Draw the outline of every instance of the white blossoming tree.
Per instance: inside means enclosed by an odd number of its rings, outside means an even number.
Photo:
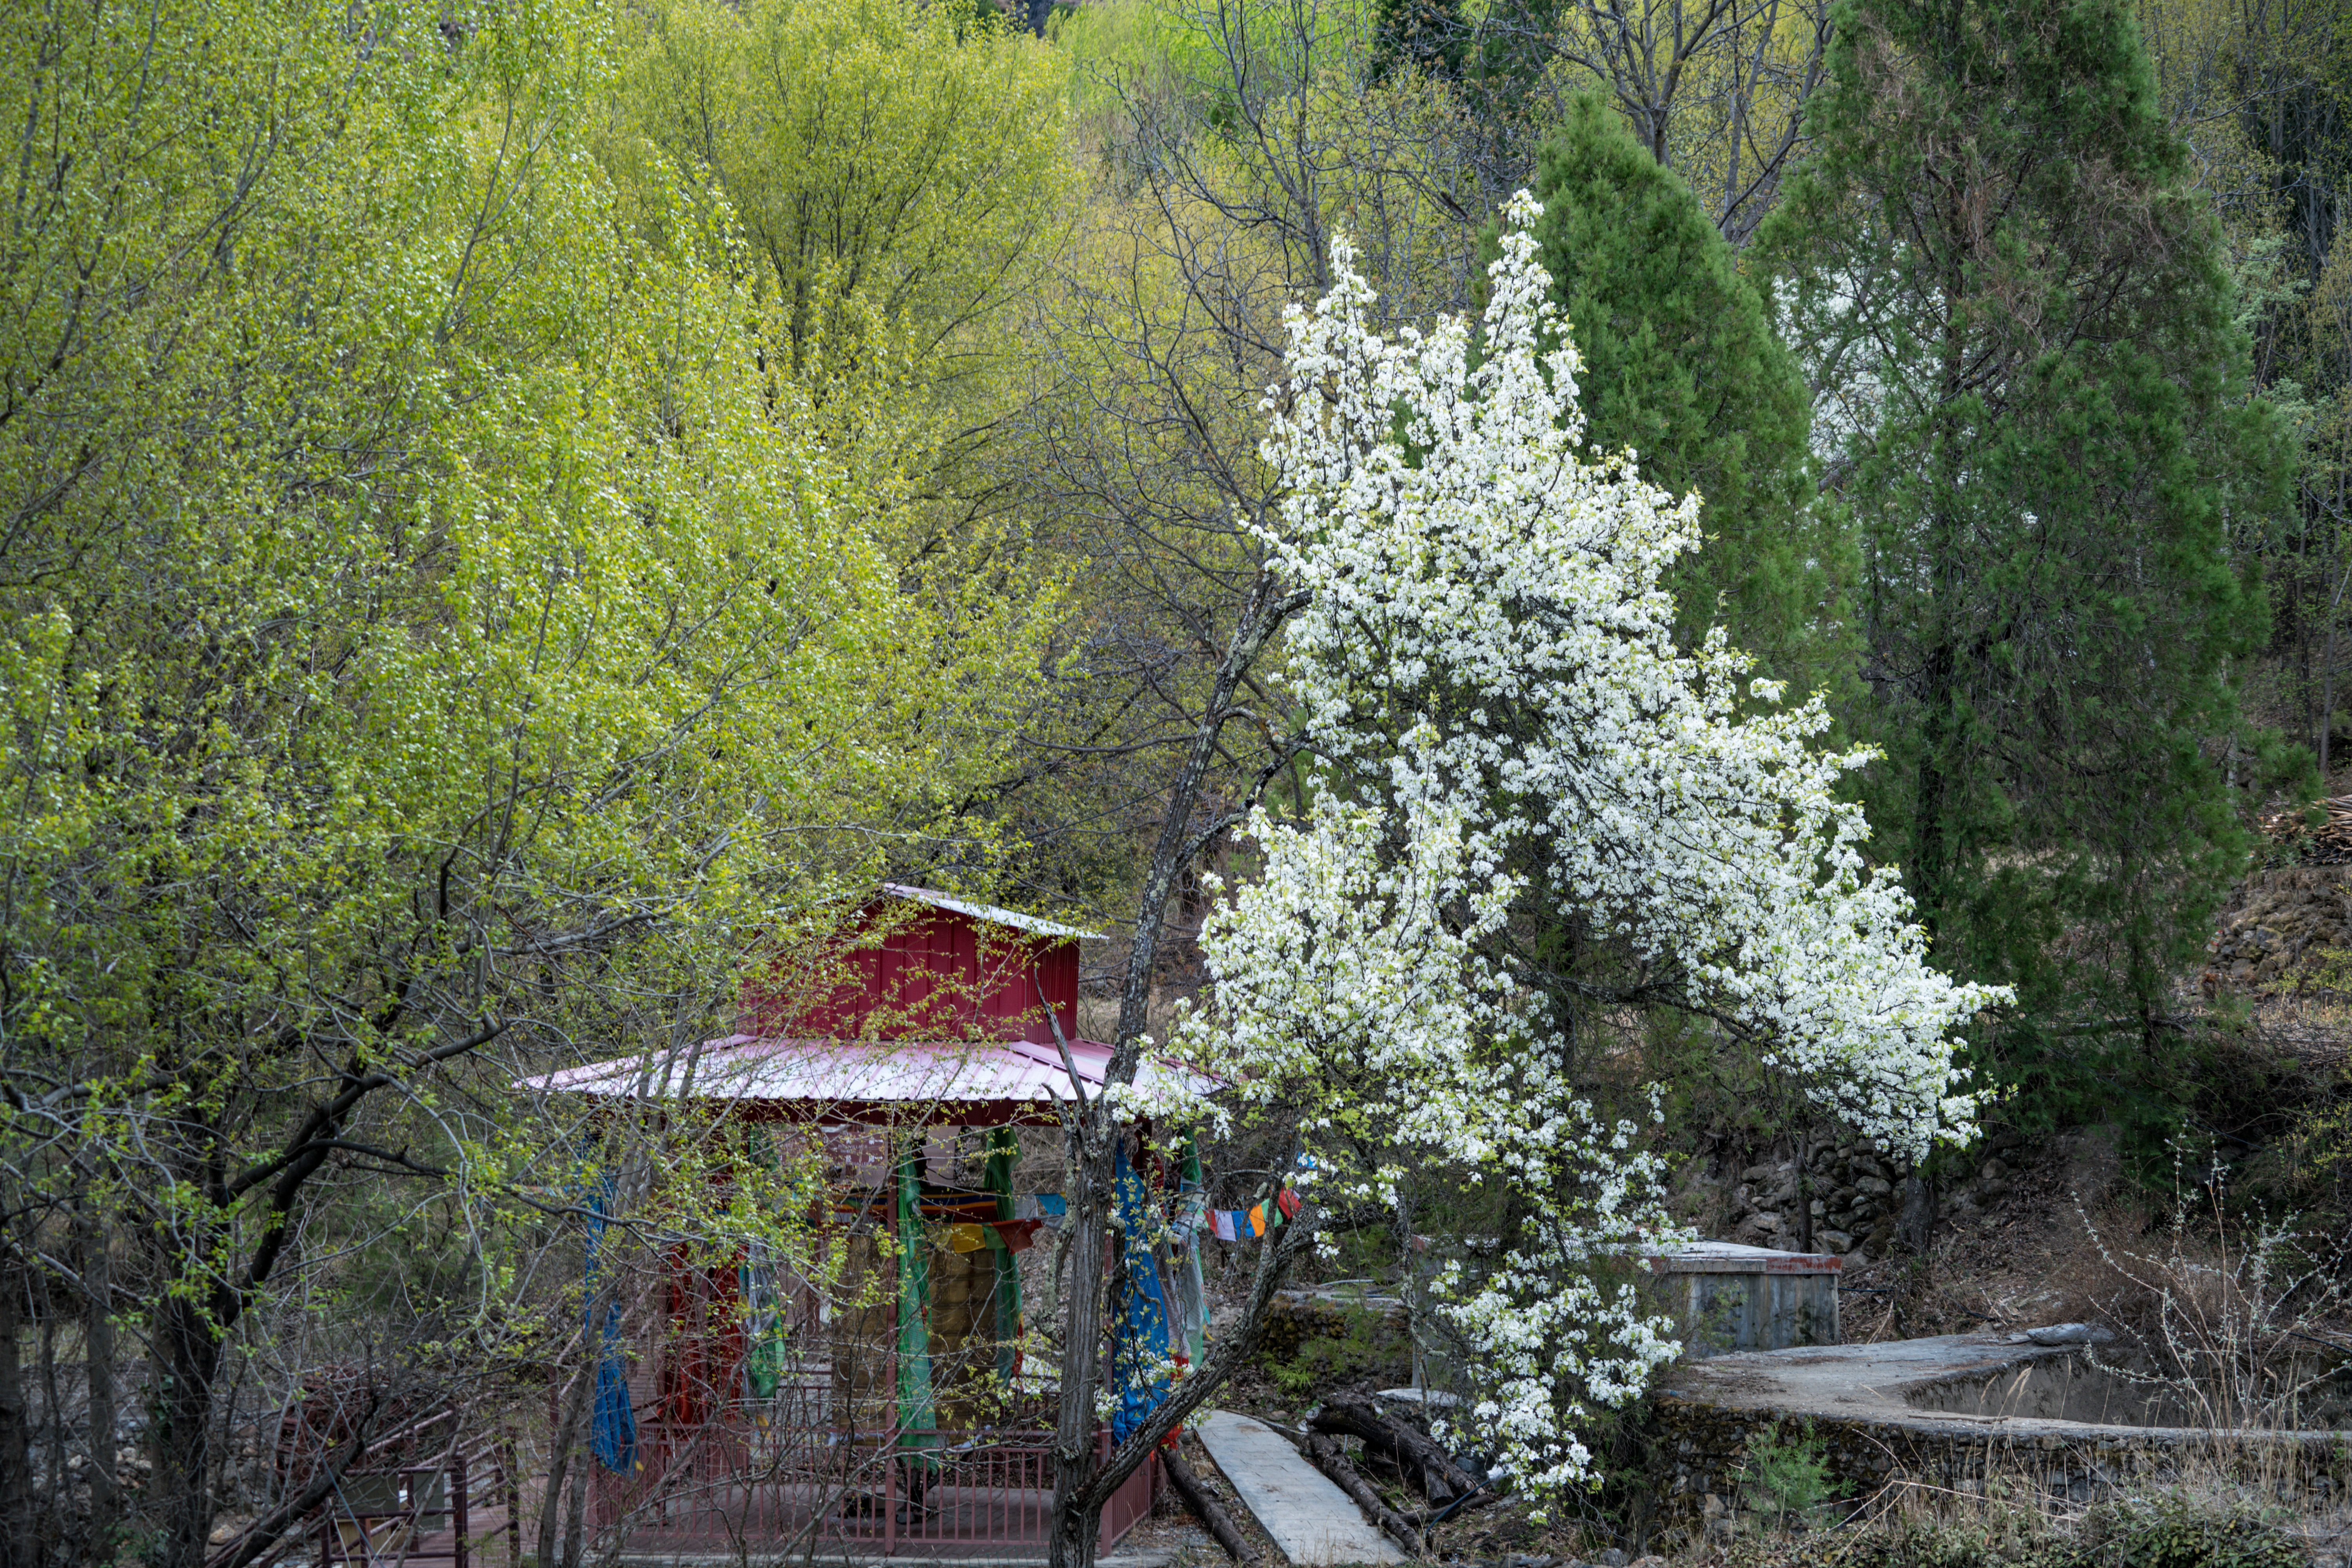
[[[1672,1005],[1698,1015],[1863,1133],[1913,1153],[1968,1131],[1974,1105],[1953,1059],[1954,1026],[2000,994],[1936,973],[1895,872],[1866,862],[1864,817],[1832,792],[1869,754],[1822,749],[1820,700],[1790,708],[1717,633],[1696,653],[1677,650],[1662,569],[1699,542],[1699,498],[1674,499],[1639,479],[1634,454],[1583,450],[1574,354],[1526,230],[1538,209],[1523,193],[1512,205],[1484,320],[1385,340],[1366,326],[1371,294],[1342,246],[1330,294],[1291,318],[1287,383],[1271,397],[1267,454],[1292,487],[1280,520],[1262,534],[1304,605],[1288,627],[1286,679],[1319,768],[1297,814],[1250,818],[1263,870],[1230,891],[1202,931],[1213,999],[1181,1029],[1181,1047],[1252,1101],[1295,1118],[1320,1205],[1385,1203],[1415,1163],[1507,1195],[1515,1222],[1475,1271],[1454,1263],[1435,1284],[1439,1310],[1473,1353],[1479,1431],[1539,1490],[1592,1480],[1594,1459],[1577,1436],[1596,1407],[1631,1400],[1676,1351],[1671,1322],[1649,1315],[1623,1279],[1639,1248],[1676,1237],[1643,1126],[1597,1117],[1580,1085],[1580,1038],[1598,1008]],[[1571,919],[1578,952],[1526,941],[1532,915],[1549,931]]]

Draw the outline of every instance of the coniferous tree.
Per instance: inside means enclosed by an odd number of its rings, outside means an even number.
[[[2244,858],[2226,774],[2244,755],[2231,662],[2260,645],[2263,604],[2230,542],[2279,502],[2284,455],[2277,421],[2248,394],[2249,357],[2214,220],[2162,115],[2135,23],[2116,0],[1867,0],[1845,13],[1811,124],[1817,152],[1762,239],[1790,265],[1800,350],[1816,378],[1833,481],[1855,512],[1864,553],[1857,597],[1866,647],[1859,728],[1889,751],[1872,797],[1884,854],[1903,859],[1940,963],[1971,979],[2015,984],[2021,1002],[1989,1042],[2033,1112],[2125,1117],[2145,1134],[2176,1126],[2174,985],[2200,946],[2206,916]]]
[[[1635,448],[1643,478],[1678,495],[1696,489],[1703,498],[1707,546],[1670,571],[1682,638],[1687,644],[1720,620],[1764,672],[1801,692],[1839,678],[1844,636],[1838,594],[1849,549],[1817,500],[1808,447],[1810,404],[1802,375],[1732,252],[1681,177],[1662,166],[1612,108],[1596,95],[1577,96],[1538,156],[1534,190],[1544,209],[1532,233],[1585,366],[1580,376],[1591,444],[1603,449]]]

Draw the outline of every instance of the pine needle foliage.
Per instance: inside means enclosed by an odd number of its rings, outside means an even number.
[[[2173,987],[2201,948],[2207,915],[2245,857],[2230,781],[2254,771],[2232,679],[2265,632],[2263,598],[2231,537],[2282,505],[2285,447],[2272,412],[2250,395],[2250,358],[2217,225],[2160,107],[2135,22],[2113,0],[1870,0],[1845,13],[1811,122],[1816,152],[1761,239],[1790,268],[1798,345],[1819,387],[1832,480],[1855,512],[1864,554],[1858,597],[1867,656],[1858,728],[1890,752],[1872,793],[1884,853],[1903,859],[1940,963],[2021,994],[1998,1040],[2001,1068],[2037,1114],[2117,1114],[2153,1136],[2175,1120],[2168,1082],[2179,1050]]]
[[[1718,621],[1768,674],[1804,691],[1833,679],[1843,659],[1840,594],[1848,551],[1814,500],[1808,392],[1794,358],[1773,331],[1761,298],[1681,176],[1661,166],[1610,105],[1590,93],[1574,98],[1538,156],[1534,191],[1544,210],[1533,232],[1585,368],[1580,376],[1591,447],[1603,452],[1634,448],[1643,478],[1679,496],[1696,489],[1703,497],[1706,545],[1669,572],[1680,642],[1690,647]]]

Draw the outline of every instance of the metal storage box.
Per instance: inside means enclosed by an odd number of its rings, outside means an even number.
[[[1735,1352],[1840,1343],[1838,1297],[1842,1258],[1832,1254],[1801,1254],[1724,1242],[1700,1241],[1649,1254],[1648,1262],[1662,1297],[1661,1309],[1671,1312],[1681,1326],[1690,1357],[1697,1358]]]

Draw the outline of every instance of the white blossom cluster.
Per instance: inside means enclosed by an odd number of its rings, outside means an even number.
[[[1551,1488],[1591,1478],[1591,1458],[1575,1434],[1591,1406],[1632,1399],[1676,1350],[1670,1322],[1645,1315],[1627,1277],[1643,1249],[1678,1237],[1663,1204],[1663,1164],[1628,1121],[1604,1127],[1575,1090],[1573,1048],[1506,931],[1515,908],[1570,910],[1637,970],[1643,992],[1710,1016],[1862,1132],[1912,1153],[1968,1129],[1974,1109],[1953,1058],[1952,1028],[2005,994],[1936,973],[1895,874],[1865,862],[1864,815],[1832,792],[1870,753],[1815,749],[1829,720],[1819,700],[1789,709],[1717,631],[1696,653],[1676,649],[1663,570],[1699,542],[1697,497],[1676,500],[1638,478],[1633,455],[1584,451],[1573,353],[1527,229],[1538,209],[1524,192],[1513,202],[1479,332],[1459,319],[1385,340],[1366,325],[1371,292],[1337,246],[1337,285],[1312,310],[1292,311],[1286,384],[1270,395],[1267,456],[1288,481],[1289,500],[1264,539],[1307,604],[1288,631],[1289,681],[1322,767],[1299,819],[1252,818],[1264,871],[1213,910],[1202,934],[1215,999],[1183,1032],[1187,1049],[1261,1103],[1308,1107],[1299,1132],[1327,1176],[1357,1198],[1390,1198],[1402,1159],[1433,1160],[1473,1184],[1507,1185],[1523,1219],[1508,1254],[1442,1277],[1446,1312],[1480,1364],[1480,1426],[1528,1482]]]

